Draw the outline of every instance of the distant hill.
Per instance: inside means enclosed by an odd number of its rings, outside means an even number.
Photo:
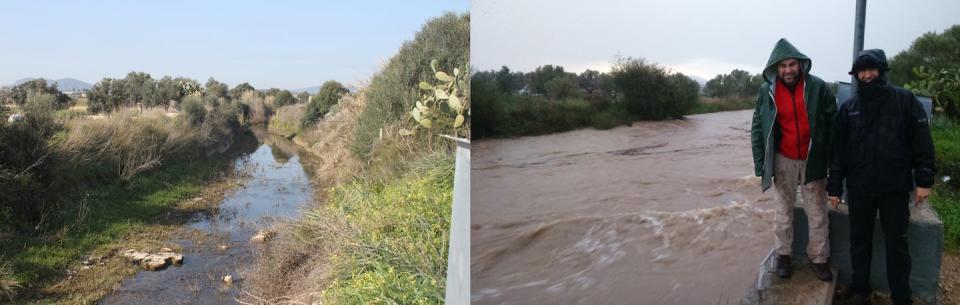
[[[319,86],[314,86],[316,87],[311,87],[293,90],[290,90],[292,94],[296,95],[297,94],[301,92],[306,92],[310,94],[310,95],[314,95],[318,93],[320,88]]]
[[[71,78],[61,78],[63,79],[54,80],[52,81],[48,79],[48,83],[55,82],[58,84],[58,89],[63,92],[88,90],[92,88],[92,85],[83,81]],[[16,81],[8,87],[12,87],[33,80],[37,78],[25,78]]]
[[[700,84],[701,87],[703,87],[706,83],[709,80],[693,75],[686,75]]]

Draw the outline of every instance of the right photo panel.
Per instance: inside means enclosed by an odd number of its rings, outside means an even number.
[[[475,1],[471,5],[471,123],[470,292],[472,304],[960,304],[960,16],[959,1],[659,1]]]

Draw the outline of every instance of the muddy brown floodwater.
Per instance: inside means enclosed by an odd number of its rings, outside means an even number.
[[[543,136],[477,141],[473,143],[471,228],[472,280],[471,300],[475,304],[736,304],[755,280],[760,263],[773,245],[773,190],[759,192],[759,178],[754,177],[749,133],[751,114],[750,110],[689,116],[686,120],[635,123],[631,126],[605,130],[586,129]]]

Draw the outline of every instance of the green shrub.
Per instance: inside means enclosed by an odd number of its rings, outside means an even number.
[[[0,219],[0,229],[17,227],[36,221],[40,215],[41,204],[45,198],[43,189],[51,184],[59,174],[55,169],[54,162],[55,156],[48,144],[48,139],[61,130],[62,126],[54,120],[57,103],[55,97],[49,94],[30,92],[23,108],[25,120],[9,123],[5,120],[0,121],[0,173],[0,208],[0,216],[9,217],[13,219]]]
[[[471,113],[473,117],[471,128],[472,137],[479,138],[496,136],[498,134],[497,130],[500,125],[499,118],[502,108],[498,101],[501,99],[501,90],[493,73],[475,73],[471,78]]]
[[[628,114],[622,103],[618,103],[593,113],[590,118],[590,126],[600,130],[609,129],[628,123],[630,119]]]
[[[935,117],[931,125],[931,133],[936,151],[936,167],[940,176],[950,176],[950,181],[943,185],[960,192],[960,124],[946,117]]]
[[[674,73],[668,77],[668,87],[670,106],[677,108],[680,116],[686,114],[689,110],[694,108],[699,103],[699,95],[700,87],[699,83],[691,78],[686,76],[681,73]]]
[[[28,124],[14,124],[0,127],[0,142],[5,144],[0,146],[0,190],[0,216],[5,217],[0,220],[0,229],[11,229],[34,222],[40,214],[40,202],[42,198],[37,194],[43,194],[43,189],[51,180],[51,169],[47,162],[42,162],[50,156],[45,141],[41,135],[29,129]]]
[[[957,51],[960,47],[960,25],[953,25],[940,33],[932,32],[925,33],[913,41],[909,48],[897,54],[890,59],[889,68],[889,80],[894,84],[903,85],[919,79],[912,69],[923,65],[931,71],[938,71],[955,67],[960,63],[960,55]]]
[[[544,86],[547,96],[553,99],[558,99],[579,98],[583,95],[580,88],[579,89],[578,81],[575,75],[569,74],[564,74],[564,75],[556,77],[545,82]]]
[[[25,104],[31,94],[45,94],[53,96],[57,108],[66,106],[71,101],[70,97],[66,95],[57,89],[57,83],[52,83],[48,84],[46,80],[42,78],[25,82],[19,85],[15,86],[11,89],[11,97],[17,105],[21,105]]]
[[[497,126],[499,133],[506,136],[536,135],[566,131],[591,125],[591,116],[595,110],[585,100],[566,100],[554,101],[541,97],[528,97],[512,96],[501,100],[502,109],[501,124]]]
[[[628,110],[639,119],[650,119],[655,120],[680,118],[695,106],[699,90],[699,86],[696,82],[681,74],[669,74],[661,67],[655,64],[648,64],[644,59],[622,58],[614,65],[612,74],[619,89],[623,93],[623,98]]]
[[[390,59],[382,70],[373,77],[365,91],[367,104],[361,114],[356,127],[354,141],[351,146],[352,153],[363,161],[368,159],[374,144],[385,125],[407,119],[409,109],[413,109],[419,97],[417,87],[420,80],[431,79],[434,74],[429,64],[433,58],[438,60],[437,70],[452,71],[455,67],[465,72],[469,66],[469,43],[470,19],[468,14],[447,13],[426,23],[411,41],[405,42],[397,53]]]
[[[297,104],[297,99],[293,96],[291,92],[287,90],[282,90],[277,92],[274,96],[274,100],[273,107],[278,108],[288,105]]]
[[[42,129],[41,134],[48,135],[55,131],[50,128],[57,129],[59,126],[55,124],[55,120],[59,105],[54,95],[43,93],[35,93],[31,92],[28,96],[26,103],[23,106],[23,111],[26,116],[33,119],[27,120],[32,124],[30,128]]]
[[[220,152],[225,151],[232,142],[232,137],[240,130],[240,120],[242,108],[239,102],[224,100],[216,107],[213,110],[206,112],[200,132],[203,137],[206,145],[201,146],[207,151]]]
[[[336,81],[331,80],[324,83],[321,87],[317,95],[311,100],[306,109],[306,111],[301,120],[301,127],[304,128],[315,122],[319,118],[325,115],[330,111],[331,107],[337,104],[344,94],[350,92],[343,85]]]
[[[751,74],[745,70],[734,69],[728,74],[719,74],[705,83],[703,90],[703,94],[708,97],[752,96],[764,82],[764,77],[760,74]]]
[[[951,251],[960,250],[960,124],[945,116],[934,117],[931,123],[931,133],[936,151],[936,165],[938,172],[938,179],[929,202],[937,212],[944,224],[944,235],[945,248]],[[943,179],[948,176],[951,179]]]
[[[932,70],[928,69],[924,66],[915,67],[913,71],[917,79],[906,84],[905,88],[909,89],[918,94],[932,97],[933,101],[933,112],[939,114],[943,114],[953,119],[960,119],[960,63],[955,63],[955,66],[938,70]]]
[[[207,114],[207,111],[200,97],[195,95],[192,95],[185,98],[180,106],[182,115],[185,120],[194,126],[202,126],[203,121]]]

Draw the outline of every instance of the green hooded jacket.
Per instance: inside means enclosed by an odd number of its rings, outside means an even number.
[[[813,62],[785,39],[781,39],[776,43],[763,72],[765,82],[758,90],[757,100],[752,120],[751,134],[752,150],[755,167],[755,175],[762,177],[761,184],[763,192],[771,186],[774,173],[774,158],[779,146],[779,132],[776,122],[777,109],[774,99],[774,91],[777,74],[777,64],[784,59],[793,58],[800,60],[804,83],[804,101],[807,112],[811,139],[810,141],[803,184],[826,178],[832,147],[832,128],[837,110],[836,99],[823,80],[809,73]]]

